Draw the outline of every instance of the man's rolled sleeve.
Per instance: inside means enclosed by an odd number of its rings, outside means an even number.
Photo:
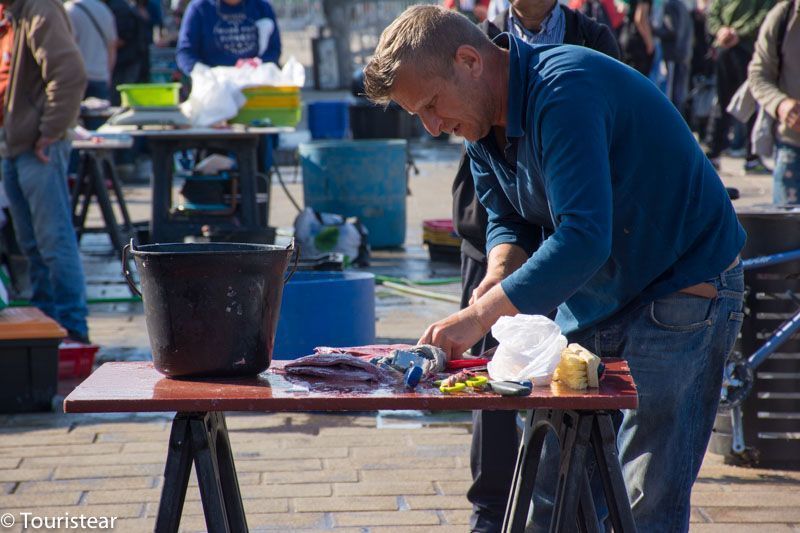
[[[532,224],[521,217],[509,202],[488,164],[484,162],[477,150],[470,148],[468,152],[477,195],[480,202],[486,209],[488,217],[486,253],[499,244],[513,244],[522,248],[528,255],[532,254],[539,242],[541,231],[539,227]]]

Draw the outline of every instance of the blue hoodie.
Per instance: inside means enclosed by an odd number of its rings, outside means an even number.
[[[506,135],[510,144],[499,148],[491,135],[468,145],[477,194],[488,213],[487,252],[500,243],[519,244],[532,257],[501,284],[512,303],[524,314],[547,314],[558,307],[557,321],[566,334],[585,329],[631,305],[646,302],[715,277],[733,262],[746,239],[723,184],[675,107],[646,77],[617,61],[587,48],[567,45],[530,46],[504,33],[495,42],[507,41],[510,54]],[[540,245],[541,227],[553,231]]]
[[[259,56],[264,62],[278,62],[281,52],[281,41],[274,12],[267,0],[244,0],[234,7],[221,0],[192,0],[185,13],[181,24],[177,47],[176,61],[181,71],[188,76],[197,61],[210,66],[233,66],[240,59],[257,57],[259,48],[258,30],[255,21],[262,19],[271,19],[274,24],[274,29],[269,39],[265,52]]]

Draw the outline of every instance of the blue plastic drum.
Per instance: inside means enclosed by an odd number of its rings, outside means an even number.
[[[292,359],[313,353],[313,349],[318,346],[355,346],[375,343],[375,287],[373,274],[360,272],[298,272],[285,284],[272,359]]]
[[[358,217],[368,230],[370,245],[375,248],[399,247],[404,243],[406,228],[406,141],[398,139],[387,140],[319,141],[301,144],[299,150],[302,166],[305,205],[318,211]]]

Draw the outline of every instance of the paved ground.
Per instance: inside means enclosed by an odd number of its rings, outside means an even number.
[[[367,413],[357,416],[313,414],[249,415],[232,414],[228,419],[248,521],[253,530],[379,532],[466,531],[469,509],[464,495],[468,487],[470,426],[467,414],[423,417],[418,413]],[[117,516],[117,531],[144,531],[152,528],[162,477],[170,416],[103,416],[38,414],[0,417],[0,514],[10,512],[19,523],[8,531],[19,531],[23,512],[38,516]],[[692,530],[697,532],[800,531],[800,473],[727,467],[718,456],[708,454],[693,496]],[[408,234],[406,251],[376,254],[373,270],[417,279],[457,275],[454,265],[431,263],[421,245],[421,219],[449,217],[449,184],[459,152],[458,145],[434,145],[416,151],[420,174],[411,178],[408,202]],[[93,340],[103,346],[101,360],[148,358],[148,342],[140,303],[92,305],[90,324]],[[415,340],[428,322],[455,310],[455,304],[411,297],[380,288],[377,292],[378,336],[382,339]],[[92,237],[83,244],[91,297],[126,296],[117,263],[102,253],[108,248],[102,238]],[[767,202],[771,188],[771,178],[743,176],[740,160],[725,159],[723,169],[725,182],[742,190],[740,205]],[[205,529],[197,488],[189,487],[182,525],[187,532]],[[278,226],[290,226],[295,213],[280,189],[275,189],[271,222]],[[134,219],[145,219],[149,194],[143,186],[126,188]],[[293,182],[288,188],[300,200],[302,186]],[[446,286],[437,290],[456,295],[458,286]]]

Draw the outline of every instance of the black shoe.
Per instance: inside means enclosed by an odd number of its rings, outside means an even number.
[[[750,174],[757,174],[764,175],[771,174],[771,170],[763,164],[760,158],[755,158],[746,160],[744,164],[744,169],[745,173]]]
[[[83,335],[75,331],[68,330],[68,335],[65,341],[88,345],[92,344],[88,336],[89,335]]]

